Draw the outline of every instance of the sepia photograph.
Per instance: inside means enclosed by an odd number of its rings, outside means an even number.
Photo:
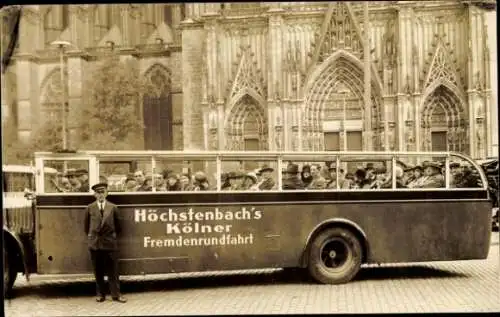
[[[500,312],[500,289],[497,19],[495,0],[423,0],[419,1],[351,1],[127,3],[1,5],[1,97],[3,298],[4,316],[99,316],[419,313]]]

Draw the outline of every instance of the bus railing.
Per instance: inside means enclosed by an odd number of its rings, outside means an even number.
[[[427,160],[437,158],[444,162],[444,174],[445,184],[444,188],[426,188],[421,190],[464,190],[460,188],[450,188],[450,170],[449,166],[453,158],[457,158],[466,162],[478,172],[482,187],[475,189],[482,190],[487,189],[487,179],[481,167],[473,160],[467,156],[456,152],[411,152],[395,151],[391,152],[361,151],[317,151],[313,152],[259,151],[80,151],[73,153],[61,153],[39,152],[35,153],[37,171],[44,167],[44,161],[53,160],[66,160],[70,161],[83,160],[89,160],[89,183],[96,183],[99,179],[99,164],[107,162],[126,162],[132,160],[145,160],[150,161],[150,168],[153,175],[158,173],[157,168],[157,162],[180,161],[187,163],[199,161],[209,161],[215,163],[216,187],[215,192],[221,192],[222,163],[233,161],[246,162],[244,161],[274,162],[278,172],[278,176],[276,182],[279,187],[275,190],[266,190],[266,192],[273,191],[277,192],[288,191],[282,189],[283,181],[280,174],[287,162],[320,161],[335,161],[337,166],[350,162],[360,162],[374,160],[390,161],[390,172],[392,188],[380,188],[376,190],[416,191],[421,189],[397,188],[396,166],[400,163],[399,159],[403,157],[407,159],[412,158],[418,163]],[[42,180],[37,180],[37,188],[43,189],[44,185]],[[337,187],[336,189],[321,189],[321,191],[330,190],[353,190],[360,191],[360,189],[342,189]],[[157,192],[155,185],[156,181],[153,181],[152,192]],[[339,184],[339,172],[335,183]],[[136,194],[135,192],[121,192],[119,193]],[[38,179],[41,174],[37,173]]]

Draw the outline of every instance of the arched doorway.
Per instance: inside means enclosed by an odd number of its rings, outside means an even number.
[[[444,85],[440,85],[425,99],[421,123],[424,138],[423,147],[423,151],[455,151],[465,153],[469,152],[466,123],[464,117],[464,110],[461,102],[454,92]]]
[[[145,95],[143,101],[144,138],[144,148],[147,150],[173,150],[173,117],[171,91],[171,73],[169,69],[159,64],[154,64],[146,73],[146,78],[151,85],[152,91]]]
[[[268,150],[268,132],[267,115],[262,107],[254,98],[247,94],[246,94],[235,103],[230,112],[227,120],[226,129],[226,149],[231,150],[259,150],[261,151]]]
[[[324,62],[329,64],[324,68],[311,85],[306,98],[302,120],[302,150],[320,151],[325,150],[360,150],[364,148],[362,138],[364,127],[363,120],[371,120],[371,125],[375,138],[378,134],[381,121],[378,90],[372,81],[371,93],[371,118],[365,118],[364,93],[364,80],[363,69],[340,52],[333,60]],[[380,140],[374,138],[374,149],[380,148]]]

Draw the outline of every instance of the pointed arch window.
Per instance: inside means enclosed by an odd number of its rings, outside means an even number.
[[[62,84],[60,72],[60,68],[56,67],[47,77],[42,85],[42,93],[41,114],[40,118],[45,122],[53,122],[58,121],[62,119],[62,109],[61,105],[64,85]],[[67,73],[65,69],[64,77],[67,78]]]
[[[173,111],[171,91],[171,71],[162,65],[154,64],[146,73],[146,77],[152,88],[150,93],[144,96],[143,103],[144,137],[145,150],[172,150],[174,145],[173,142]]]

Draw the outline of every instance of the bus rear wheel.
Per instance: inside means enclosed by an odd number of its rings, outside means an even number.
[[[308,268],[310,275],[317,281],[324,284],[340,284],[349,282],[357,274],[360,269],[362,260],[362,246],[360,241],[356,235],[350,230],[338,227],[325,229],[315,237],[310,246]]]
[[[8,298],[11,296],[14,283],[16,279],[17,275],[17,271],[16,271],[9,253],[6,247],[3,248],[4,268],[4,273],[3,271],[4,279],[4,298]]]

